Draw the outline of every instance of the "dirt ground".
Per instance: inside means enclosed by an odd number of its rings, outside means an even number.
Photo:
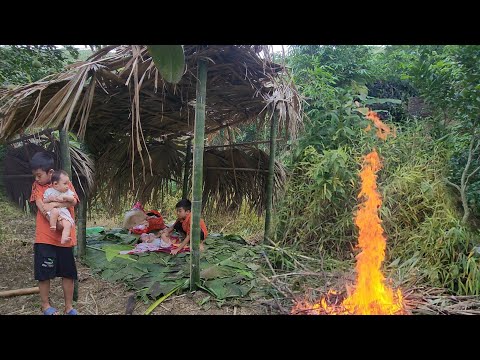
[[[0,195],[0,291],[11,290],[38,286],[33,277],[33,243],[35,232],[35,217],[23,213],[9,203]],[[81,315],[121,315],[125,314],[127,302],[132,293],[127,290],[125,285],[118,283],[110,283],[91,273],[90,269],[77,261],[79,281],[79,295],[75,307]],[[192,293],[188,292],[181,295],[171,297],[158,306],[151,315],[244,315],[267,314],[271,312],[270,307],[264,306],[261,300],[245,302],[238,305],[225,305],[218,307],[215,303],[208,309],[203,308],[196,303],[206,297],[206,293],[200,291]],[[33,294],[0,299],[0,315],[41,315],[39,294]],[[50,296],[52,306],[63,312],[63,295],[60,278],[52,280]],[[140,315],[144,313],[149,305],[137,300],[134,307],[133,315]]]

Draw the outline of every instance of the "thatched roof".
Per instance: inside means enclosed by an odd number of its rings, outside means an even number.
[[[301,102],[283,67],[270,61],[266,47],[249,45],[231,46],[185,46],[186,71],[180,82],[176,86],[163,81],[144,45],[127,46],[110,46],[98,51],[86,61],[72,64],[62,72],[33,83],[10,90],[0,91],[0,140],[5,140],[13,137],[25,128],[63,127],[78,134],[85,143],[102,173],[96,173],[96,184],[114,184],[120,175],[125,185],[142,193],[151,195],[170,179],[180,180],[185,136],[192,136],[195,110],[197,59],[208,58],[206,109],[206,134],[214,133],[223,128],[255,121],[262,122],[269,121],[274,107],[279,115],[279,125],[290,137],[295,138],[301,121]],[[170,152],[171,157],[164,159],[162,145],[177,143],[176,155]],[[208,182],[212,175],[205,170],[205,189],[224,189]],[[159,182],[155,184],[148,180],[147,174],[154,175]],[[107,164],[112,169],[108,171],[100,164]],[[224,199],[231,198],[223,192]]]
[[[55,168],[60,168],[60,154],[59,150],[60,144],[57,132],[56,136],[50,131],[45,131],[44,133],[31,137],[22,141],[9,144],[6,148],[5,158],[3,160],[2,178],[7,194],[10,199],[21,207],[25,208],[29,207],[31,211],[36,211],[36,206],[29,205],[29,200],[33,179],[30,168],[29,162],[32,156],[37,152],[48,152],[52,154],[55,164]],[[84,199],[84,193],[91,193],[94,185],[94,163],[79,147],[71,146],[70,151],[72,163],[72,182],[80,198]]]

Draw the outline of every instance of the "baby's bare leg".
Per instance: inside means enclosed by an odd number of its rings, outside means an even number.
[[[169,237],[166,233],[162,233],[161,235],[161,239],[165,242],[169,244],[173,242],[172,241],[170,237],[170,235]]]
[[[57,222],[59,215],[59,211],[57,208],[53,208],[50,212],[50,216],[49,220],[50,224],[50,230],[52,231],[56,231],[57,227]]]
[[[63,219],[62,221],[63,229],[62,233],[61,244],[65,244],[66,242],[71,241],[70,233],[72,226],[72,225],[70,222],[70,221]]]

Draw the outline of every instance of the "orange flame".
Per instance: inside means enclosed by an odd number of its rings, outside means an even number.
[[[390,129],[387,125],[382,122],[377,113],[373,111],[369,111],[366,116],[366,118],[372,121],[374,125],[377,129],[376,136],[385,141],[388,135],[392,135],[396,138],[395,128],[393,134],[392,134]],[[367,132],[371,130],[371,126],[369,124],[365,130]]]
[[[377,191],[376,174],[381,169],[381,162],[378,154],[375,150],[365,156],[360,176],[362,183],[358,198],[364,199],[356,215],[355,222],[359,229],[359,240],[358,247],[363,250],[357,255],[356,274],[356,285],[352,293],[347,296],[340,305],[335,304],[338,300],[337,294],[331,291],[318,303],[312,304],[305,300],[298,301],[292,309],[291,314],[362,314],[366,315],[375,314],[400,314],[405,313],[402,293],[399,289],[395,292],[385,284],[385,279],[381,271],[381,265],[384,260],[385,255],[386,241],[378,214],[378,210],[382,203],[380,195]],[[380,122],[388,131],[383,130],[382,135],[387,136],[390,132],[387,126]],[[372,118],[376,118],[380,121],[374,112],[370,112]],[[332,297],[337,297],[333,305]]]

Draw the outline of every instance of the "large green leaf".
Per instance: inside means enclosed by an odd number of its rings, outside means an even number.
[[[246,264],[247,267],[254,271],[258,270],[261,267],[258,265],[253,263],[250,263]]]
[[[121,255],[120,256],[119,251],[130,250],[134,248],[132,246],[124,245],[108,245],[102,248],[105,251],[106,259],[111,262],[113,258],[116,257],[133,260],[129,255]]]
[[[211,293],[219,300],[225,299],[231,297],[242,297],[246,295],[254,286],[249,282],[245,284],[237,284],[239,278],[235,277],[234,278],[214,279],[216,280],[206,281],[204,284],[205,288]]]
[[[247,266],[243,264],[235,261],[229,260],[231,259],[227,259],[220,262],[219,265],[224,266],[233,267],[231,268],[246,270]]]
[[[224,239],[230,241],[242,244],[248,244],[244,238],[239,235],[232,234],[224,236]]]
[[[155,64],[155,65],[165,81],[174,84],[178,83],[182,77],[184,72],[185,62],[184,51],[182,45],[149,45],[147,48]]]
[[[86,228],[86,235],[87,237],[95,234],[100,234],[98,233],[104,232],[105,228],[103,227],[88,227],[90,228]]]
[[[206,280],[208,280],[223,277],[227,275],[230,275],[228,271],[224,268],[214,265],[213,265],[201,271],[200,276],[202,278]]]
[[[138,241],[138,237],[129,234],[115,233],[115,236],[121,239],[121,241],[120,242],[124,244],[133,244]]]

